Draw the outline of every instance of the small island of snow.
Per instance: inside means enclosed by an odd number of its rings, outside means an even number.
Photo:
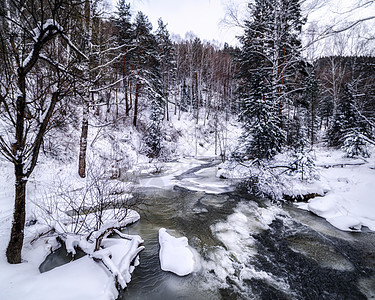
[[[195,264],[194,257],[193,253],[189,247],[188,243],[188,239],[185,237],[176,238],[172,236],[167,233],[165,228],[161,228],[159,231],[159,237],[160,251],[159,255],[161,267],[162,271],[169,271],[174,273],[180,276],[184,276],[189,274],[193,272]]]

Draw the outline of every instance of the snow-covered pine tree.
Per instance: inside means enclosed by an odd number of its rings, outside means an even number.
[[[269,59],[272,63],[272,80],[271,78],[273,97],[276,97],[279,104],[279,110],[280,118],[284,119],[283,113],[286,107],[290,109],[293,105],[293,98],[298,97],[299,83],[301,77],[301,41],[300,36],[303,24],[305,23],[305,19],[302,17],[300,0],[262,0],[267,2],[271,1],[273,9],[272,12],[273,23],[270,29],[270,48],[268,54]]]
[[[122,71],[124,92],[125,102],[125,112],[126,116],[129,116],[130,109],[132,105],[129,100],[128,92],[129,78],[129,71],[131,68],[131,56],[130,45],[133,37],[133,33],[131,21],[130,4],[127,4],[125,0],[119,0],[117,7],[117,11],[114,23],[117,29],[117,35],[118,43],[121,48],[123,55],[123,59],[122,64],[119,64]]]
[[[273,24],[270,17],[275,12],[271,2],[261,0],[257,0],[254,5],[249,4],[252,14],[252,18],[245,21],[245,28],[244,35],[240,37],[242,48],[239,57],[240,70],[238,75],[240,83],[239,95],[242,100],[243,106],[241,110],[240,120],[242,121],[244,132],[240,138],[240,149],[238,155],[249,158],[270,158],[280,150],[285,138],[285,134],[280,126],[280,121],[278,113],[278,104],[273,93],[272,66],[268,57],[270,52],[274,51],[272,34]]]
[[[186,84],[186,80],[184,80],[181,88],[181,92],[180,99],[181,99],[179,104],[180,108],[180,112],[183,111],[183,112],[187,112],[188,111],[188,107],[191,101],[190,98],[189,94],[189,90]]]
[[[318,99],[319,91],[319,84],[316,78],[314,69],[310,67],[308,71],[308,75],[305,81],[304,86],[303,101],[307,104],[308,112],[305,117],[307,132],[311,144],[312,146],[317,139],[318,125],[318,116],[317,111],[319,104],[319,97]]]
[[[156,39],[158,46],[158,53],[159,57],[163,88],[163,95],[165,99],[165,106],[166,118],[169,122],[169,106],[168,108],[169,100],[169,92],[171,87],[176,79],[176,65],[174,47],[172,42],[166,25],[161,18],[158,21],[158,27],[156,33]]]
[[[152,25],[148,19],[148,17],[141,12],[138,12],[133,23],[133,31],[134,29],[133,39],[131,45],[132,51],[133,67],[131,71],[131,75],[135,82],[134,112],[133,117],[133,125],[137,126],[139,107],[139,100],[140,96],[145,90],[145,86],[150,85],[149,76],[149,72],[150,62],[157,54],[155,38],[152,32]]]
[[[163,148],[162,144],[163,138],[163,120],[166,106],[165,105],[165,95],[163,92],[162,73],[160,67],[160,57],[157,51],[157,44],[155,40],[153,55],[150,55],[149,78],[149,83],[144,87],[146,88],[149,101],[149,106],[151,110],[150,120],[149,121],[147,130],[145,134],[145,142],[148,148],[147,153],[149,157],[159,157]]]
[[[134,75],[136,78],[136,89],[134,113],[134,117],[133,124],[136,125],[138,114],[138,100],[141,94],[147,101],[147,106],[150,108],[151,112],[144,138],[145,143],[147,147],[146,152],[149,157],[159,157],[162,147],[162,121],[164,117],[165,107],[165,99],[163,91],[162,75],[161,70],[159,47],[155,37],[152,33],[152,26],[147,17],[140,11],[136,17],[134,25],[135,37],[133,41],[134,54],[137,61],[137,68]]]
[[[163,122],[165,107],[165,99],[163,98],[161,78],[159,76],[161,75],[156,73],[154,77],[153,87],[150,87],[149,94],[150,105],[151,113],[146,133],[145,132],[144,140],[147,147],[147,155],[152,158],[161,156],[160,155],[163,147],[162,143],[163,139]]]
[[[346,84],[343,91],[343,95],[338,104],[334,113],[333,119],[327,132],[328,142],[329,146],[338,147],[342,147],[346,142],[347,146],[349,141],[344,141],[348,138],[353,141],[357,139],[353,139],[354,135],[355,135],[359,138],[360,135],[370,137],[370,132],[367,124],[359,112],[356,102],[355,97],[355,92],[350,84]]]
[[[294,131],[295,142],[293,145],[293,153],[292,157],[290,174],[300,176],[300,180],[308,180],[316,176],[316,170],[314,158],[312,154],[311,143],[309,139],[307,127],[308,122],[307,121],[309,113],[307,109],[302,107],[298,107],[295,119],[293,121],[294,127],[293,125]]]
[[[372,143],[370,128],[366,121],[360,113],[357,105],[353,88],[350,84],[346,84],[344,88],[343,95],[338,104],[329,128],[327,132],[328,144],[334,147],[340,147],[347,152],[347,157],[359,156],[368,157],[369,153],[367,147],[369,142]]]

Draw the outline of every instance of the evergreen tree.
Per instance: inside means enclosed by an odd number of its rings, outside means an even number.
[[[117,35],[121,43],[120,45],[130,43],[131,33],[132,26],[131,21],[130,4],[127,4],[125,0],[119,0],[117,5],[117,9],[116,16],[114,22],[116,27],[118,31]]]
[[[131,21],[130,4],[127,4],[125,0],[119,0],[117,7],[117,11],[114,23],[117,29],[117,33],[118,43],[121,47],[123,55],[123,61],[119,65],[120,70],[122,70],[123,82],[125,101],[125,112],[128,117],[131,106],[128,95],[129,76],[129,71],[131,68],[131,56],[130,45],[133,37],[133,33]]]
[[[169,122],[169,109],[168,105],[169,101],[169,92],[170,88],[176,79],[176,69],[175,54],[173,44],[170,38],[170,35],[165,24],[163,23],[162,19],[158,19],[158,27],[156,33],[156,39],[158,46],[158,52],[160,64],[161,73],[163,88],[163,97],[165,98],[166,108],[166,118]]]
[[[186,80],[184,80],[184,81],[181,88],[180,105],[180,111],[186,112],[188,111],[188,107],[191,101],[190,98],[190,94],[188,88],[186,84]]]
[[[368,157],[369,153],[367,147],[368,143],[371,142],[371,135],[369,125],[360,113],[355,100],[355,94],[351,85],[347,83],[344,88],[343,95],[338,104],[331,124],[327,132],[328,142],[330,146],[341,147],[346,151],[349,157],[360,156]]]
[[[303,22],[300,11],[300,5],[298,0],[256,0],[254,5],[249,4],[252,14],[252,19],[245,21],[245,33],[240,39],[243,46],[239,59],[240,65],[239,77],[241,86],[239,93],[243,103],[243,108],[240,116],[245,131],[241,138],[242,152],[250,157],[265,158],[270,158],[280,151],[285,142],[285,132],[282,127],[282,116],[283,105],[287,102],[294,83],[292,76],[296,71],[300,57],[300,44],[299,36]]]
[[[135,94],[134,103],[133,126],[137,125],[139,105],[138,104],[141,93],[144,93],[148,89],[149,91],[152,84],[149,69],[157,60],[156,58],[157,54],[157,47],[154,35],[152,33],[152,26],[147,17],[141,12],[137,13],[133,26],[134,33],[131,47],[132,49],[132,57],[133,61],[132,76],[135,80]]]
[[[306,116],[306,121],[307,133],[310,140],[311,145],[313,145],[317,138],[318,124],[318,120],[317,111],[319,103],[319,97],[318,99],[319,89],[319,85],[317,80],[315,74],[314,70],[311,70],[308,75],[305,81],[305,86],[303,95],[303,99],[306,103],[306,108],[308,108],[308,112]]]
[[[296,111],[298,111],[293,123],[295,132],[294,133],[295,138],[295,142],[293,146],[293,151],[290,174],[300,176],[300,180],[308,180],[316,176],[316,170],[314,158],[311,154],[311,147],[310,142],[308,135],[308,131],[306,127],[308,116],[308,109],[301,107]]]
[[[336,110],[334,114],[333,119],[327,132],[328,142],[329,146],[338,147],[343,146],[345,138],[348,133],[352,131],[356,131],[365,135],[367,135],[369,130],[366,124],[360,115],[355,99],[353,90],[351,84],[346,84],[344,88],[343,95],[338,104]]]
[[[155,65],[153,77],[153,85],[148,87],[148,97],[149,97],[151,113],[144,139],[147,146],[147,155],[150,157],[159,157],[163,148],[162,144],[163,138],[163,127],[162,121],[164,116],[165,106],[165,99],[162,92],[162,85],[160,73]]]
[[[137,59],[136,80],[136,95],[135,100],[134,119],[133,124],[136,125],[138,109],[138,99],[141,93],[147,100],[147,104],[151,111],[151,114],[147,125],[147,129],[144,138],[145,143],[147,147],[146,152],[149,157],[158,157],[162,149],[162,121],[164,116],[165,106],[165,95],[163,92],[163,88],[161,66],[161,56],[159,52],[159,47],[156,38],[152,33],[152,26],[147,17],[140,11],[136,17],[134,26],[135,38],[133,42],[134,52]]]

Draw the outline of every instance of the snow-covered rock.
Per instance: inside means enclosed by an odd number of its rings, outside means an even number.
[[[169,271],[174,273],[180,276],[184,276],[189,274],[193,272],[195,268],[195,262],[194,255],[191,249],[188,244],[188,239],[185,237],[176,238],[172,236],[167,233],[165,228],[161,228],[159,231],[160,255],[160,259],[161,269],[165,271]]]

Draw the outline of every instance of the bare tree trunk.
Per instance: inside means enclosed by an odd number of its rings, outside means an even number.
[[[80,143],[79,160],[78,173],[81,178],[86,178],[86,156],[87,148],[88,126],[89,105],[90,99],[90,89],[91,85],[90,83],[87,93],[87,99],[83,99],[84,103],[83,104],[83,108],[82,127],[81,132]],[[91,21],[92,13],[92,4],[91,0],[85,0],[84,6],[85,20],[85,30],[88,30],[88,41],[87,39],[88,47],[88,51],[91,56],[92,54],[92,19]],[[89,72],[89,62],[87,62],[87,69]],[[91,74],[88,75],[91,77]]]
[[[14,264],[21,262],[21,253],[23,244],[25,217],[25,199],[26,181],[24,177],[24,169],[23,156],[19,157],[18,153],[22,153],[24,148],[24,131],[26,108],[26,79],[24,75],[20,74],[18,82],[18,85],[22,95],[18,97],[16,102],[17,108],[16,131],[16,142],[14,145],[13,151],[16,158],[14,165],[16,181],[15,184],[15,202],[13,220],[10,240],[6,252],[7,259],[9,263]]]
[[[179,87],[177,92],[177,94],[175,90],[174,93],[174,106],[175,104],[174,114],[176,117],[177,113],[177,95],[179,92]]]
[[[169,84],[168,80],[169,76],[167,75],[169,75],[167,72],[166,85],[166,93],[165,91],[166,99],[166,120],[169,121],[169,114],[168,99],[168,87],[169,89],[168,84]]]
[[[314,126],[315,112],[314,97],[312,98],[311,111],[311,146],[315,145],[314,144],[315,135],[314,132]]]
[[[197,100],[196,107],[196,124],[200,123],[199,122],[199,114],[200,98],[200,87],[198,85],[198,72],[195,73],[196,89],[196,102]]]
[[[124,78],[123,81],[125,97],[125,102],[126,116],[129,116],[130,107],[129,106],[128,97],[127,84],[126,75],[127,77],[126,62],[126,58],[124,54],[123,74]]]
[[[118,112],[119,114],[118,108],[119,110],[118,103],[118,89],[116,85],[115,91],[115,95],[116,111],[116,121],[118,118]],[[117,72],[116,74],[116,82],[117,80]]]
[[[137,122],[138,109],[138,105],[139,89],[139,81],[137,80],[139,80],[137,77],[136,88],[135,95],[134,106],[134,110],[133,125],[136,126]]]
[[[81,178],[85,178],[86,176],[86,157],[87,147],[88,127],[88,120],[89,106],[88,101],[85,101],[85,103],[83,109],[82,129],[81,130],[80,144],[79,161],[79,168],[78,173]]]
[[[140,87],[139,78],[139,69],[138,71],[138,75],[136,81],[136,89],[135,93],[134,108],[134,113],[133,124],[135,127],[137,123],[138,109],[138,105],[139,91]],[[138,67],[140,67],[140,52],[138,55]]]
[[[24,237],[25,213],[25,198],[26,186],[27,180],[25,180],[23,172],[23,164],[15,164],[15,173],[16,177],[15,190],[15,202],[13,218],[11,233],[10,241],[6,251],[6,255],[8,262],[12,264],[16,264],[21,262],[21,255]]]
[[[132,71],[129,82],[129,110],[131,109],[133,104],[132,97],[133,80],[134,68],[134,58],[132,61]]]

